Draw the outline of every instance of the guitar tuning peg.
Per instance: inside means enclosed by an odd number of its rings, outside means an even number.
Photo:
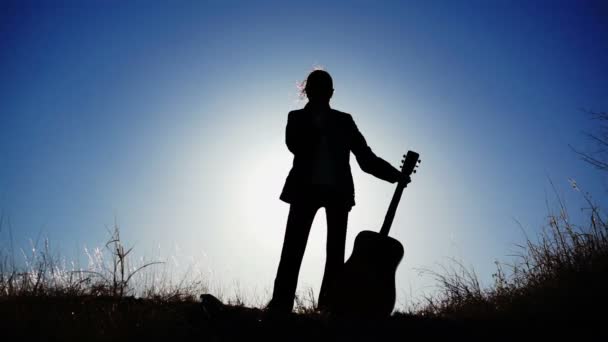
[[[411,171],[414,173],[416,173],[416,170]]]
[[[420,159],[416,162],[420,164],[421,163],[421,159]]]

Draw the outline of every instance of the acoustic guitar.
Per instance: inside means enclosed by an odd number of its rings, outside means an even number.
[[[404,255],[404,249],[401,243],[397,240],[388,236],[402,193],[407,184],[399,182],[394,193],[382,226],[379,232],[371,231],[361,231],[356,238],[352,254],[345,264],[340,276],[331,289],[328,311],[333,315],[340,317],[366,318],[379,319],[389,317],[394,308],[396,298],[395,277],[397,268]],[[410,175],[415,172],[420,162],[418,153],[409,150],[402,163],[401,172],[406,175]]]

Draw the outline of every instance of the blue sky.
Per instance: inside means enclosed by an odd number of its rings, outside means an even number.
[[[404,195],[391,233],[405,245],[406,255],[397,275],[400,301],[432,289],[430,280],[418,274],[418,268],[433,268],[453,256],[474,267],[484,281],[489,283],[495,259],[507,259],[524,237],[516,219],[532,234],[540,229],[547,215],[546,200],[553,201],[548,179],[552,179],[575,213],[581,205],[580,196],[568,187],[569,177],[602,201],[606,187],[605,177],[577,159],[568,146],[589,147],[582,133],[593,129],[593,123],[581,109],[604,110],[608,109],[608,29],[604,19],[608,10],[601,1],[444,1],[255,2],[219,1],[185,2],[3,2],[0,7],[0,209],[10,220],[15,244],[24,247],[41,233],[64,255],[78,254],[86,246],[102,245],[108,235],[104,227],[118,221],[125,237],[141,254],[175,258],[181,265],[194,261],[215,280],[229,287],[236,282],[253,291],[268,292],[278,263],[288,205],[277,200],[292,159],[283,142],[287,111],[304,106],[295,86],[316,66],[323,66],[334,78],[333,108],[351,113],[374,151],[396,166],[408,148],[420,152],[424,163]],[[359,230],[379,228],[394,187],[361,172],[352,158],[357,203],[350,215],[347,254]],[[324,261],[324,213],[320,211],[314,223],[299,283],[318,289]],[[1,244],[9,242],[6,225],[0,233]]]

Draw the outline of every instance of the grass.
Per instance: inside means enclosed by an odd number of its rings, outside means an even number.
[[[165,264],[158,261],[146,262],[142,260],[138,263],[131,260],[132,247],[127,248],[121,239],[119,226],[115,224],[109,232],[110,236],[103,249],[97,248],[91,251],[85,248],[85,253],[88,259],[88,266],[84,268],[60,258],[51,251],[48,239],[44,239],[42,248],[38,248],[38,242],[32,243],[30,252],[21,251],[24,262],[20,267],[16,264],[13,251],[0,250],[0,297],[82,296],[119,298],[126,297],[138,297],[165,301],[188,300],[195,300],[198,293],[209,291],[208,284],[200,279],[183,279],[177,283],[172,282],[166,273],[149,272],[145,274],[143,271],[153,266]],[[3,217],[0,217],[0,231],[4,222]]]
[[[519,247],[518,259],[510,264],[498,262],[493,285],[482,289],[476,274],[456,261],[433,274],[439,283],[439,292],[412,306],[418,309],[408,312],[397,312],[385,322],[359,322],[346,328],[332,322],[316,311],[315,295],[311,290],[296,298],[295,314],[280,322],[261,323],[262,311],[258,308],[245,307],[245,298],[237,292],[233,298],[222,298],[227,304],[217,316],[205,311],[199,303],[199,294],[211,292],[207,283],[200,279],[183,279],[175,283],[159,275],[154,268],[162,266],[160,262],[131,262],[132,248],[125,247],[116,224],[109,232],[110,237],[104,247],[88,253],[89,267],[79,268],[52,254],[47,240],[40,250],[34,243],[30,255],[24,254],[25,266],[17,267],[12,254],[0,249],[0,320],[8,330],[26,336],[38,334],[46,340],[68,340],[72,339],[113,340],[135,337],[200,338],[215,340],[240,340],[255,337],[289,339],[309,340],[330,336],[337,338],[364,338],[384,336],[452,337],[457,336],[493,338],[498,331],[516,336],[530,327],[543,334],[570,331],[605,334],[598,323],[608,318],[604,311],[608,304],[608,224],[604,215],[588,194],[583,194],[587,204],[585,224],[573,223],[564,202],[558,198],[558,208],[549,214],[546,227],[539,235]],[[493,329],[491,334],[484,335],[485,328]],[[0,229],[5,221],[0,216]]]
[[[606,314],[602,311],[608,304],[608,224],[600,209],[592,200],[588,194],[583,194],[588,206],[584,210],[588,219],[584,226],[573,223],[564,202],[558,197],[558,211],[549,213],[547,225],[534,241],[528,238],[526,244],[519,246],[520,250],[517,261],[511,264],[497,263],[497,272],[493,274],[494,282],[493,286],[482,290],[476,275],[458,263],[453,267],[434,274],[440,285],[440,294],[428,299],[426,304],[418,314],[434,317],[445,317],[455,319],[507,319],[532,320],[540,318],[554,320],[590,320],[606,319]]]

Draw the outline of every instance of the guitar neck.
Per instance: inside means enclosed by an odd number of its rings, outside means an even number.
[[[405,186],[399,183],[396,188],[391,201],[380,232],[380,234],[384,236],[388,236],[391,226],[393,222],[397,207],[398,207]]]

